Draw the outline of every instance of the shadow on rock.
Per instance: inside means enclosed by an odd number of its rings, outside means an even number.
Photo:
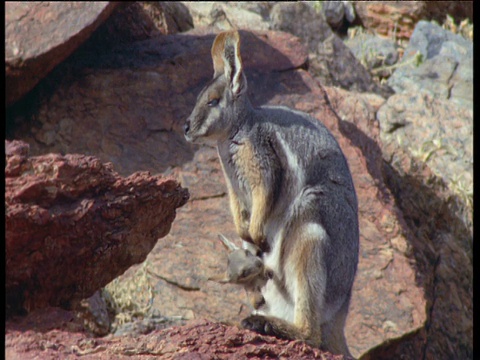
[[[92,53],[93,46],[88,41],[38,85],[31,94],[7,111],[7,134],[9,138],[21,139],[29,143],[33,155],[52,152],[63,153],[79,153],[98,156],[102,161],[113,163],[120,174],[127,175],[139,170],[145,170],[157,173],[190,161],[198,147],[187,143],[183,136],[182,125],[194,106],[197,95],[213,74],[210,51],[215,35],[207,29],[197,29],[188,33],[160,36],[117,46]],[[273,94],[269,84],[264,84],[261,79],[265,73],[280,72],[305,66],[307,59],[307,52],[298,39],[288,34],[277,32],[253,33],[241,30],[242,44],[245,55],[244,62],[252,93],[261,93],[263,103]],[[288,88],[275,86],[277,92],[288,92]]]
[[[397,167],[383,160],[382,173],[378,173],[378,167],[371,162],[383,153],[376,142],[351,123],[340,120],[340,131],[365,153],[368,172],[381,184],[385,183],[389,191],[382,191],[383,197],[393,195],[396,203],[403,215],[403,230],[409,240],[411,249],[405,253],[411,258],[416,274],[416,283],[424,288],[427,301],[427,320],[423,328],[382,344],[363,355],[361,359],[390,359],[401,355],[410,354],[413,359],[432,356],[436,358],[471,358],[473,346],[473,306],[472,229],[467,226],[462,201],[454,195],[449,194],[445,184],[424,165],[418,164],[411,157],[403,156],[403,172]],[[371,156],[374,152],[378,156]]]

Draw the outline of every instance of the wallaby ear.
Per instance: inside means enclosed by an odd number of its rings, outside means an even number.
[[[212,46],[211,52],[214,68],[214,78],[222,74],[224,74],[231,89],[234,95],[237,95],[246,89],[246,80],[243,74],[243,67],[240,55],[240,37],[238,31],[233,31],[223,32],[217,35]]]
[[[226,249],[227,250],[231,252],[234,251],[238,250],[239,248],[238,246],[223,235],[224,234],[219,233],[218,236],[222,243]]]
[[[223,32],[217,35],[212,46],[211,53],[213,62],[214,70],[214,78],[224,73],[224,64],[223,53],[225,45],[225,40],[229,32]]]
[[[243,66],[240,54],[240,37],[238,31],[231,31],[226,34],[223,54],[224,66],[224,74],[231,89],[235,97],[246,90],[246,79],[243,73]]]

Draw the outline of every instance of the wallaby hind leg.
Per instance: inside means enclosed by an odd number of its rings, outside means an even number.
[[[348,313],[349,304],[349,300],[344,303],[340,309],[334,316],[331,321],[325,324],[322,328],[322,348],[334,354],[341,354],[346,355],[352,357],[349,351],[346,341],[344,333],[344,329],[346,320]]]

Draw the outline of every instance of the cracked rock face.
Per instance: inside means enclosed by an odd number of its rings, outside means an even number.
[[[16,141],[6,141],[5,195],[6,211],[6,278],[7,308],[13,311],[22,309],[31,310],[47,306],[65,306],[87,297],[122,273],[132,265],[142,262],[159,239],[167,234],[175,217],[176,209],[188,201],[188,191],[182,188],[175,180],[158,175],[152,176],[146,172],[138,172],[126,178],[119,176],[113,169],[112,164],[103,164],[94,156],[49,154],[29,157],[27,144]]]

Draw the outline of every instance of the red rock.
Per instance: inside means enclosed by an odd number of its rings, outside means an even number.
[[[136,41],[145,40],[156,36],[176,33],[186,31],[193,28],[193,20],[185,5],[180,2],[132,2],[128,3],[124,3],[93,33],[89,41],[100,47],[96,49],[90,49],[90,51],[100,51],[107,47],[121,46]]]
[[[173,34],[189,30],[193,28],[193,20],[186,5],[180,2],[141,2],[140,4],[144,11],[144,12],[148,14],[162,34]]]
[[[369,3],[360,1],[355,1],[355,11],[363,26],[368,29],[374,29],[376,33],[398,39],[409,39],[417,22],[422,19],[424,11],[424,2],[420,1],[412,1],[407,3],[397,2],[373,2]]]
[[[374,1],[355,1],[355,10],[357,16],[364,27],[373,31],[378,34],[398,39],[409,39],[418,21],[423,20],[434,20],[442,24],[448,15],[452,16],[457,24],[467,18],[473,21],[473,2],[469,1],[458,1],[448,2],[426,1],[390,2]]]
[[[58,64],[71,54],[112,12],[118,4],[114,2],[8,2],[5,6],[5,20],[6,104],[10,105],[19,99],[29,91],[47,74]]]
[[[362,357],[366,359],[417,358],[447,359],[454,358],[472,358],[473,344],[473,257],[472,246],[473,240],[471,216],[452,192],[452,188],[434,174],[431,160],[427,163],[416,162],[408,152],[410,147],[405,140],[401,146],[394,141],[379,141],[380,125],[385,128],[386,122],[378,123],[379,113],[375,114],[379,108],[383,108],[395,98],[394,105],[402,104],[395,96],[386,101],[374,95],[352,94],[340,89],[326,88],[330,102],[341,119],[341,131],[366,154],[368,168],[371,173],[375,167],[383,170],[376,176],[383,178],[403,215],[402,228],[408,229],[407,236],[387,236],[395,253],[401,253],[414,260],[415,282],[423,286],[426,300],[426,318],[424,326],[418,330],[385,342],[365,353]],[[424,123],[433,123],[443,118],[451,119],[453,115],[448,113],[445,106],[436,102],[415,112],[412,100],[408,104],[411,121],[416,121],[432,112],[436,119],[424,119]],[[392,323],[385,323],[384,336],[388,336]],[[392,287],[401,292],[402,286],[396,283]],[[358,340],[363,336],[361,332],[354,337]],[[367,141],[365,134],[376,141]],[[382,157],[377,156],[381,145]],[[371,163],[371,159],[377,159],[375,166]],[[389,219],[381,219],[388,226]],[[362,228],[363,233],[368,234],[368,229]],[[413,312],[414,320],[420,315]]]
[[[23,308],[30,310],[51,305],[67,306],[74,301],[88,297],[133,265],[142,262],[160,237],[167,235],[175,216],[175,210],[188,201],[188,191],[180,187],[175,180],[158,175],[153,177],[147,172],[138,172],[126,178],[120,177],[113,169],[112,164],[103,164],[94,156],[49,154],[31,158],[26,154],[25,145],[6,141],[6,184],[5,191],[6,213],[6,280],[7,308],[16,309]]]
[[[210,77],[213,70],[209,51],[215,35],[200,29],[191,32],[175,35],[162,36],[121,46],[114,51],[106,51],[93,55],[87,51],[75,54],[51,75],[58,84],[55,94],[42,103],[36,113],[38,120],[35,124],[26,122],[16,129],[17,136],[30,144],[32,154],[55,153],[95,154],[103,162],[114,162],[116,171],[125,176],[139,170],[159,172],[191,160],[196,148],[185,141],[182,128],[184,121],[189,114],[199,86]],[[283,71],[304,65],[307,60],[307,51],[298,38],[279,32],[265,32],[256,36],[246,31],[241,31],[242,47],[247,55],[244,60],[245,67],[259,71]],[[75,81],[70,82],[61,69],[71,74],[85,73]],[[135,70],[127,70],[133,63]],[[257,96],[260,91],[251,91]]]
[[[267,358],[278,359],[305,359],[340,360],[348,358],[338,355],[334,355],[310,347],[302,342],[282,340],[273,337],[260,335],[250,331],[205,320],[198,320],[184,326],[155,331],[146,335],[114,337],[110,336],[97,339],[90,338],[84,333],[71,312],[54,308],[48,308],[28,315],[27,317],[6,322],[5,350],[8,359],[22,359],[31,358],[40,353],[42,358],[51,359],[55,358],[74,359],[81,355],[85,358],[106,359],[148,358],[165,359],[261,359]]]

